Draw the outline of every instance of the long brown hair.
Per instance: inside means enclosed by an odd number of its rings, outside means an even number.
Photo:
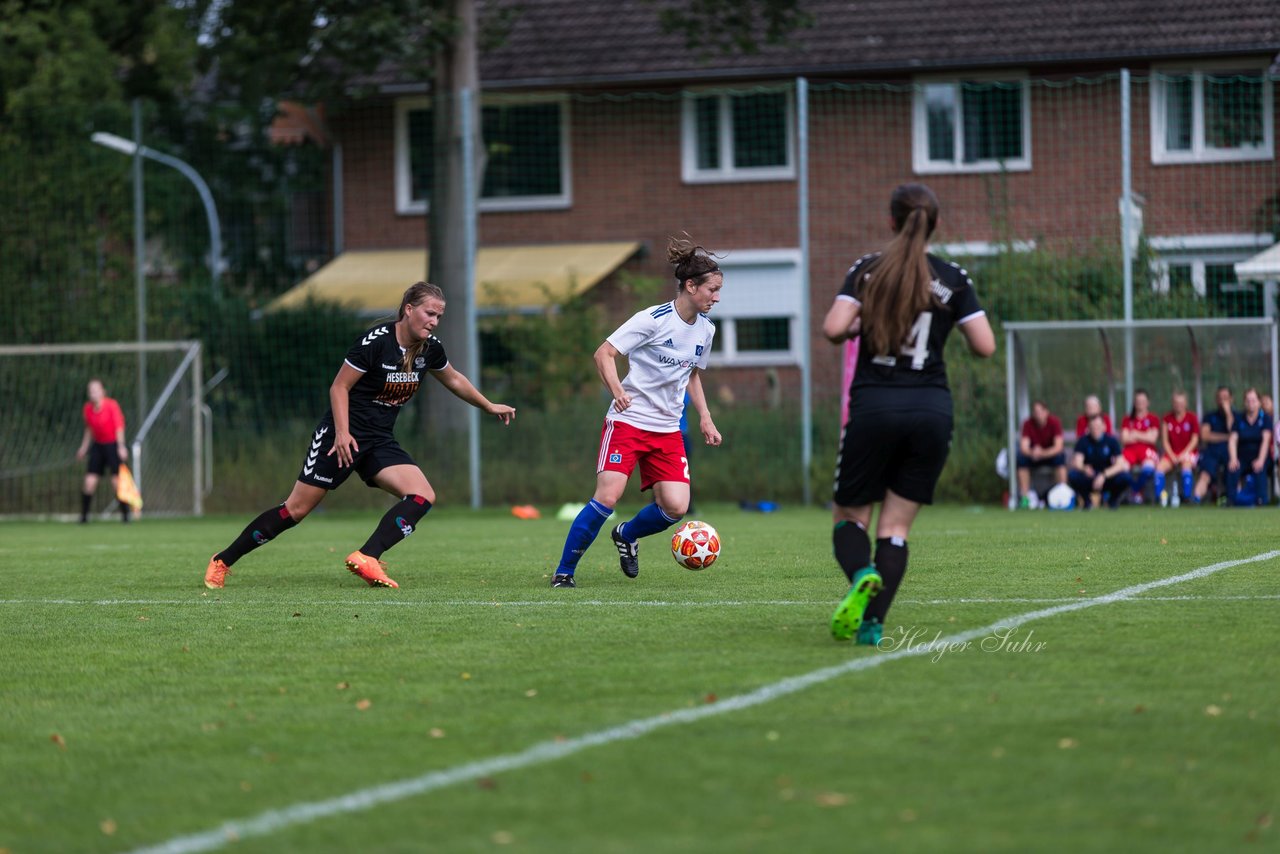
[[[715,259],[716,255],[695,242],[685,233],[683,238],[669,237],[667,256],[677,282],[677,293],[682,293],[685,281],[693,280],[695,287],[705,283],[710,275],[721,272]]]
[[[417,306],[429,298],[434,298],[444,303],[445,299],[443,290],[438,286],[425,282],[417,282],[409,287],[404,293],[400,303],[397,318],[397,322],[405,317],[406,311],[406,306]],[[411,371],[415,359],[419,356],[428,342],[424,339],[412,343],[406,347],[402,362],[402,369],[406,372]]]
[[[931,289],[933,274],[927,259],[927,242],[937,223],[939,204],[934,192],[923,184],[904,184],[897,187],[891,197],[890,211],[894,224],[895,236],[881,254],[868,264],[862,299],[863,337],[870,345],[872,354],[896,356],[920,313],[930,307],[934,299]]]

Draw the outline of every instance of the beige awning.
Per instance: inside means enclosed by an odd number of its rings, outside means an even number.
[[[477,312],[491,312],[540,308],[588,291],[635,254],[641,245],[638,241],[487,247],[478,249],[476,264]],[[344,252],[271,303],[266,311],[298,306],[311,299],[344,304],[366,314],[393,314],[397,309],[399,300],[408,286],[425,278],[429,253],[424,249],[405,250],[365,250]],[[448,295],[450,289],[446,283],[440,283]]]
[[[1279,243],[1244,261],[1233,264],[1238,280],[1242,281],[1275,281],[1280,280],[1280,243]]]

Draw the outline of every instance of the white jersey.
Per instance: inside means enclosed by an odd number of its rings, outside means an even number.
[[[684,407],[684,396],[693,368],[706,369],[716,326],[700,313],[691,324],[682,321],[673,301],[645,309],[635,314],[607,338],[608,342],[629,359],[629,369],[621,384],[633,402],[625,411],[618,413],[611,403],[606,414],[606,421],[619,420],[645,430],[656,432],[677,432]]]

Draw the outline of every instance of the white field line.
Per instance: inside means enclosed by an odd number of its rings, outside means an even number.
[[[1225,569],[1280,557],[1280,551],[1270,551],[1250,557],[1205,566],[1177,575],[1128,587],[1105,595],[1028,612],[940,639],[936,644],[906,645],[894,651],[859,655],[843,663],[774,682],[752,691],[702,706],[671,711],[561,741],[543,741],[520,752],[496,756],[360,790],[337,797],[268,810],[246,819],[228,821],[213,829],[172,838],[156,845],[134,850],[133,854],[185,854],[215,850],[241,839],[266,836],[289,827],[339,815],[358,812],[457,784],[554,761],[590,748],[641,737],[659,729],[691,723],[768,703],[851,673],[867,670],[896,660],[936,653],[936,646],[973,641],[999,631],[1010,631],[1027,623],[1075,611],[1126,600],[1155,589],[1203,578]]]
[[[0,606],[151,606],[244,607],[377,607],[400,608],[459,607],[564,608],[579,607],[700,609],[706,608],[766,606],[773,607],[802,607],[831,606],[835,599],[807,600],[722,600],[688,601],[579,599],[566,597],[562,599],[505,601],[497,600],[416,600],[406,601],[383,599],[353,600],[309,600],[169,599],[0,599]],[[898,599],[897,604],[928,605],[1001,604],[1050,604],[1088,601],[1088,596],[1034,598],[1030,597]],[[1280,600],[1280,594],[1135,596],[1124,600],[1134,602],[1213,601],[1263,601]]]

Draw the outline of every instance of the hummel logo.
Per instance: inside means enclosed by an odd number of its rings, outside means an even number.
[[[317,429],[314,434],[313,441],[310,446],[310,450],[306,458],[303,469],[304,474],[311,475],[313,471],[318,458],[318,452],[322,442],[322,437],[327,433],[329,428],[327,426]]]
[[[369,332],[361,341],[361,345],[367,345],[375,339],[388,331],[388,326],[383,326]]]
[[[676,346],[671,338],[667,338],[660,346],[671,348],[675,348]]]

